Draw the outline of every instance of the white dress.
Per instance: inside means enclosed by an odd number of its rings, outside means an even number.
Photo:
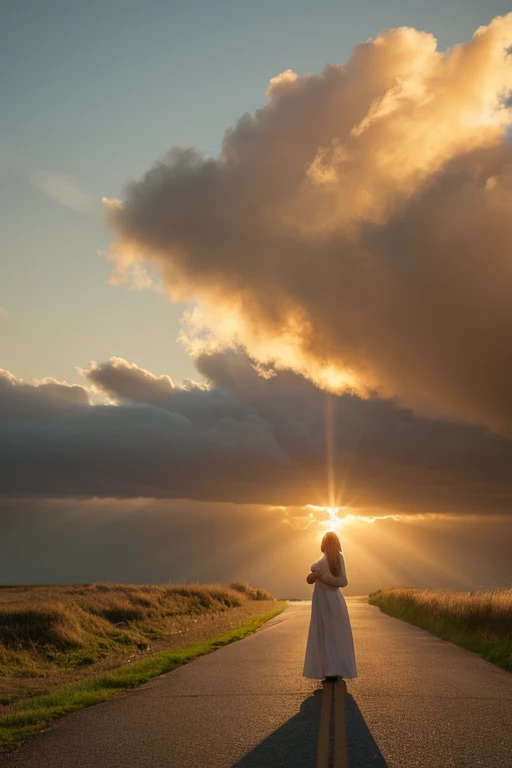
[[[348,585],[343,556],[340,552],[341,575],[337,577],[331,575],[326,555],[311,566],[311,570],[321,575],[329,584],[316,580],[312,598],[311,616],[303,672],[303,676],[312,679],[322,679],[329,676],[339,676],[345,679],[357,678],[357,671],[351,626],[346,601],[339,587]]]

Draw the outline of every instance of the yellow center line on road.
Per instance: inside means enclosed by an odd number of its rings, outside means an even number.
[[[346,751],[346,731],[345,704],[346,684],[344,680],[338,680],[334,682],[328,681],[323,684],[322,700],[320,717],[318,741],[316,768],[330,768],[330,742],[331,708],[334,703],[334,744],[332,768],[347,768]]]
[[[323,686],[321,710],[320,718],[316,768],[329,768],[330,725],[331,706],[334,682],[325,682]]]
[[[346,768],[347,764],[346,753],[346,727],[345,706],[346,684],[344,680],[338,680],[335,684],[334,699],[334,751],[333,768]]]

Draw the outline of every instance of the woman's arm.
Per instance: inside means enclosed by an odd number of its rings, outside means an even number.
[[[343,556],[340,552],[340,563],[341,571],[340,576],[337,577],[332,575],[330,572],[324,574],[320,577],[323,582],[331,586],[340,587],[346,587],[348,584]]]
[[[317,579],[320,579],[321,570],[321,563],[322,559],[320,559],[311,565],[310,572],[307,577],[307,582],[310,584],[314,584]]]
[[[347,580],[343,578],[343,576],[336,577],[329,573],[330,574],[325,574],[320,577],[321,581],[331,586],[340,587],[344,587],[348,584]]]

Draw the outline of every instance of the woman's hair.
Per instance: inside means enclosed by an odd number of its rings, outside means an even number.
[[[339,553],[342,551],[340,541],[336,533],[331,531],[326,533],[323,538],[321,544],[321,551],[325,553],[331,574],[336,577],[341,575],[341,571]]]

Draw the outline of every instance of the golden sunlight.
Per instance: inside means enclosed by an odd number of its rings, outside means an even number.
[[[350,507],[346,506],[324,506],[308,504],[300,509],[304,511],[307,521],[305,527],[316,523],[321,530],[322,534],[328,531],[340,532],[340,529],[348,525],[358,525],[361,523],[372,524],[379,520],[389,520],[387,519],[400,520],[409,519],[410,516],[402,514],[357,514],[349,512]],[[416,514],[415,519],[419,518]]]
[[[311,522],[316,522],[318,526],[326,531],[337,531],[344,525],[357,517],[347,513],[347,507],[339,506],[320,506],[308,504],[304,508],[308,513]]]

